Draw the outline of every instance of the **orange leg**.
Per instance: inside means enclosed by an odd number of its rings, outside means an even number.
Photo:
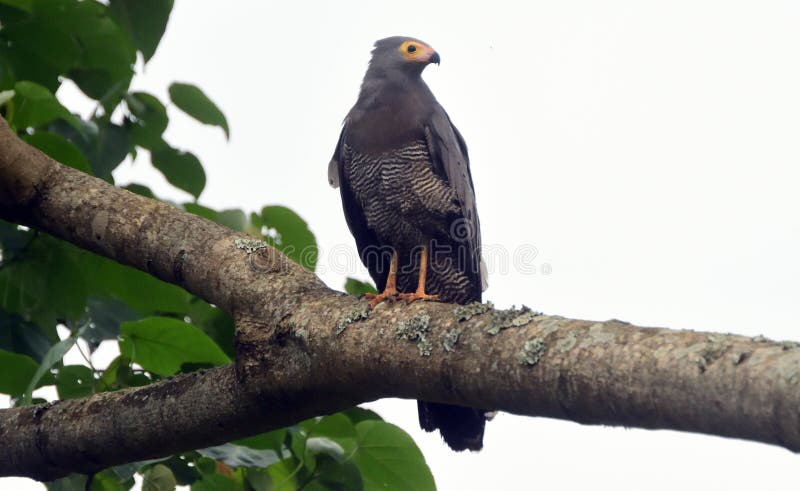
[[[398,262],[398,255],[396,251],[393,251],[388,275],[385,287],[383,292],[379,294],[369,293],[365,293],[365,298],[370,299],[369,304],[370,308],[375,308],[376,305],[387,300],[391,301],[398,297],[398,293],[396,286],[396,277]]]
[[[420,265],[418,287],[415,293],[403,293],[399,295],[399,299],[404,299],[407,303],[411,303],[417,300],[438,300],[439,296],[437,295],[430,295],[426,294],[425,289],[428,261],[428,250],[426,246],[423,246],[420,256]]]

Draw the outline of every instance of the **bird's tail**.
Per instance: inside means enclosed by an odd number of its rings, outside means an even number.
[[[422,401],[418,401],[419,422],[422,429],[429,432],[438,429],[443,439],[452,450],[457,451],[469,450],[476,451],[482,449],[486,414],[483,410],[460,406]]]

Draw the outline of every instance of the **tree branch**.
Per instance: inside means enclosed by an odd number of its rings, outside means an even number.
[[[93,395],[89,398],[0,411],[0,475],[21,475],[47,480],[75,471],[84,472],[209,445],[277,427],[381,397],[416,398],[596,424],[673,429],[749,439],[800,450],[800,354],[797,343],[777,343],[761,338],[636,327],[620,321],[592,322],[544,315],[524,310],[500,311],[476,305],[466,307],[444,304],[382,305],[368,315],[361,300],[330,290],[313,275],[267,245],[165,204],[144,198],[57,163],[20,141],[0,118],[0,217],[39,229],[183,287],[232,314],[237,323],[235,366],[193,373],[141,388]]]

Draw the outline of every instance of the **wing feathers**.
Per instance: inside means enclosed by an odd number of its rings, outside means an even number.
[[[467,227],[467,237],[469,249],[472,253],[473,266],[470,271],[476,276],[481,285],[481,292],[488,287],[486,268],[480,255],[481,241],[479,220],[476,207],[474,189],[470,171],[467,147],[462,137],[442,107],[437,104],[425,128],[425,132],[434,169],[442,180],[448,183],[454,191],[461,206],[462,216]]]

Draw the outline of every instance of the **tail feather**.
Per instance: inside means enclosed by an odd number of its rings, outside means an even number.
[[[485,411],[467,407],[422,401],[418,401],[419,422],[422,429],[429,432],[438,429],[443,439],[452,450],[457,451],[469,450],[478,451],[483,447],[483,437],[486,418]]]

